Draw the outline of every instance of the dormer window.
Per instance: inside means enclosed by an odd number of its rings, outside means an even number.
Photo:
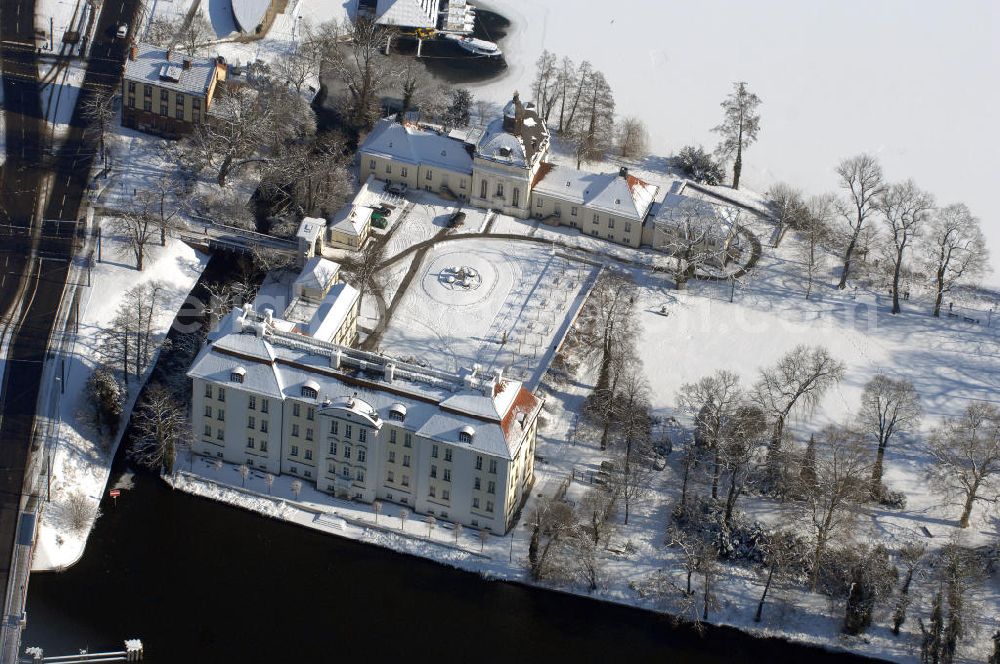
[[[307,380],[301,388],[301,397],[313,399],[318,398],[319,384],[312,380]]]
[[[390,406],[389,413],[390,420],[399,421],[401,422],[405,420],[407,409],[403,404],[397,403]]]
[[[230,378],[231,382],[239,383],[243,383],[246,371],[244,367],[238,366],[232,370],[230,374]]]
[[[461,428],[459,432],[459,442],[464,443],[472,443],[475,432],[471,426],[466,425]]]

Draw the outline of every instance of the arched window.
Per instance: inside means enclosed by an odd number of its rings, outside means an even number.
[[[466,425],[461,428],[459,432],[459,442],[466,443],[472,443],[475,431],[471,426]]]
[[[389,410],[389,415],[391,420],[400,421],[404,421],[406,416],[407,410],[403,404],[397,403],[391,406]]]
[[[246,371],[244,367],[238,366],[231,371],[230,378],[231,382],[243,383]]]
[[[303,385],[301,389],[301,396],[305,398],[312,398],[314,399],[318,397],[319,385],[314,380],[307,380]]]

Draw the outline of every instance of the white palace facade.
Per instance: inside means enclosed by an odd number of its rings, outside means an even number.
[[[517,381],[497,375],[484,375],[475,367],[458,375],[418,366],[322,340],[286,327],[267,310],[261,314],[248,305],[225,316],[191,366],[193,445],[195,453],[270,473],[294,475],[334,496],[370,503],[377,499],[404,505],[416,512],[502,535],[513,525],[533,481],[537,421],[543,402]]]

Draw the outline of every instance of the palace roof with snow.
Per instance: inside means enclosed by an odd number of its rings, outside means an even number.
[[[644,220],[653,203],[659,187],[629,174],[624,168],[618,173],[594,173],[557,165],[544,164],[534,187],[535,192],[601,211],[640,221]]]

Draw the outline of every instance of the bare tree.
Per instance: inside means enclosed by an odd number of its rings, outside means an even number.
[[[532,94],[538,108],[539,115],[547,122],[554,104],[560,93],[560,89],[558,77],[559,73],[559,63],[557,55],[544,49],[534,65],[536,73],[532,85]]]
[[[873,377],[866,385],[862,397],[859,423],[863,432],[875,438],[877,447],[876,458],[872,468],[873,491],[881,485],[885,452],[893,436],[898,432],[912,431],[918,428],[922,415],[920,399],[912,383],[904,379],[894,379],[880,373]]]
[[[375,517],[375,525],[378,526],[378,519],[380,514],[382,510],[383,505],[381,500],[375,499],[372,504],[373,510]]]
[[[722,136],[716,152],[724,159],[734,158],[732,189],[738,189],[742,168],[742,152],[756,141],[760,123],[760,116],[757,109],[761,102],[759,97],[748,90],[745,81],[735,82],[733,92],[721,103],[724,113],[723,122],[712,130]]]
[[[400,531],[404,530],[405,524],[409,517],[410,513],[408,509],[404,508],[399,510],[400,526]]]
[[[614,524],[612,519],[615,509],[615,496],[603,486],[596,486],[586,492],[577,506],[581,527],[592,539],[595,544],[606,542],[613,530]]]
[[[932,315],[939,316],[944,296],[951,291],[955,284],[963,280],[978,277],[988,268],[988,254],[979,219],[973,216],[966,205],[959,203],[938,209],[931,218],[928,230],[925,234],[927,259],[934,276],[935,301]]]
[[[875,204],[883,216],[893,244],[893,267],[892,290],[893,299],[892,314],[900,313],[899,283],[904,261],[904,254],[913,239],[919,235],[934,205],[934,199],[932,195],[919,189],[912,180],[886,185]]]
[[[277,79],[295,90],[296,94],[300,94],[307,84],[314,82],[318,83],[322,59],[322,44],[313,37],[311,30],[308,26],[302,29],[305,37],[298,42],[294,42],[291,50],[286,51],[271,63],[271,71]]]
[[[209,20],[200,12],[195,12],[181,27],[177,34],[176,39],[183,51],[193,57],[199,55],[204,48],[215,39],[216,35]]]
[[[721,464],[728,473],[729,479],[723,523],[727,528],[731,528],[737,500],[743,494],[751,474],[751,469],[760,449],[766,445],[768,434],[767,420],[763,412],[755,406],[743,402],[727,421],[719,443]]]
[[[296,217],[309,216],[328,216],[343,206],[353,193],[349,168],[348,154],[343,137],[338,134],[324,134],[314,142],[293,142],[288,145],[266,166],[262,179],[262,188],[273,202],[274,215],[290,213]]]
[[[436,519],[432,516],[428,516],[424,519],[428,529],[427,533],[427,537],[430,538],[433,530],[436,524]]]
[[[819,196],[810,198],[806,205],[806,211],[800,222],[799,231],[801,243],[798,247],[798,254],[806,269],[807,280],[805,298],[809,300],[816,275],[822,267],[823,261],[823,254],[822,247],[828,242],[830,235],[830,225],[834,211],[834,199],[830,196]]]
[[[550,555],[562,540],[570,535],[575,527],[572,508],[565,502],[547,497],[542,497],[537,500],[529,522],[532,528],[532,533],[529,545],[529,570],[533,579],[537,580],[548,576],[553,570],[550,564]]]
[[[380,277],[380,272],[384,255],[384,244],[376,242],[371,242],[360,252],[344,260],[343,265],[344,271],[350,278],[352,285],[359,290],[359,300],[364,298],[366,294],[373,293],[377,295],[381,294],[383,286]]]
[[[292,493],[296,500],[298,499],[300,494],[303,487],[301,480],[295,479],[291,481],[290,488]]]
[[[115,123],[116,111],[114,105],[114,92],[109,90],[100,91],[90,91],[82,97],[82,114],[88,124],[87,130],[97,134],[100,153],[102,161],[107,165],[107,138],[112,131]]]
[[[129,454],[136,462],[146,467],[161,470],[167,473],[172,473],[175,465],[177,446],[190,431],[190,424],[187,419],[185,405],[178,401],[171,392],[159,383],[154,383],[145,390],[142,398],[132,417],[132,446]]]
[[[242,483],[242,487],[245,488],[247,479],[249,477],[250,471],[249,467],[244,463],[239,466],[239,472],[241,477]]]
[[[780,582],[794,558],[795,537],[791,532],[784,530],[778,530],[770,535],[763,549],[764,555],[763,562],[767,570],[764,587],[755,612],[754,622],[761,622],[765,602],[775,581]]]
[[[593,72],[591,64],[585,60],[576,67],[569,58],[564,58],[559,74],[561,103],[560,107],[559,134],[570,132],[575,125],[577,111],[581,106],[581,102],[590,83],[590,78]]]
[[[870,471],[859,435],[843,427],[831,426],[824,429],[817,444],[816,479],[812,485],[804,487],[805,491],[802,507],[805,523],[811,533],[814,542],[811,575],[811,588],[815,591],[827,546],[834,536],[847,533],[849,527],[854,521],[858,505],[867,495],[866,474]]]
[[[899,550],[899,561],[904,571],[903,581],[892,616],[892,628],[893,634],[898,636],[901,628],[906,619],[907,611],[911,601],[910,588],[912,582],[926,550],[926,546],[922,544],[904,544]]]
[[[727,370],[718,370],[714,374],[704,377],[696,382],[682,385],[677,396],[677,402],[680,409],[694,420],[695,426],[695,440],[698,446],[712,454],[712,499],[718,498],[718,489],[723,467],[723,442],[724,430],[745,398],[738,375]]]
[[[624,158],[637,159],[646,154],[648,143],[648,133],[644,123],[637,118],[630,116],[619,121],[617,128],[617,142],[619,155]]]
[[[483,551],[486,543],[489,537],[489,531],[484,528],[478,531],[478,536],[481,546],[481,554]]]
[[[847,240],[842,273],[838,288],[845,289],[850,273],[854,252],[857,246],[859,238],[876,206],[879,197],[884,189],[883,172],[877,158],[868,154],[861,154],[856,156],[842,160],[836,170],[840,180],[841,187],[848,191],[847,200],[842,202],[840,212],[841,216],[848,226]]]
[[[889,559],[889,552],[883,544],[863,545],[849,547],[847,554],[850,561],[850,572],[843,627],[843,632],[850,635],[858,635],[870,628],[876,608],[891,594],[892,588],[898,577],[898,571]]]
[[[99,503],[93,501],[81,491],[77,490],[70,494],[62,508],[67,524],[71,531],[80,533],[86,530],[100,515]]]
[[[809,217],[809,209],[801,190],[796,188],[789,184],[781,182],[772,186],[769,192],[770,206],[773,211],[774,218],[780,229],[789,228],[801,229]]]
[[[925,625],[922,619],[918,621],[922,633],[921,660],[924,664],[953,664],[957,660],[959,643],[969,632],[968,626],[975,615],[969,595],[972,584],[978,575],[973,552],[953,541],[944,546],[933,565],[935,571],[934,578],[937,587],[934,595],[929,625]]]
[[[623,523],[628,526],[631,509],[635,504],[647,496],[651,490],[652,474],[648,459],[637,453],[633,453],[623,450],[618,457],[612,463],[612,467],[609,473],[608,484],[614,496],[621,499],[624,505]]]
[[[600,547],[585,533],[578,533],[566,539],[567,550],[566,554],[569,565],[577,577],[586,584],[589,593],[598,589],[604,566]]]
[[[977,501],[997,501],[996,495],[983,495],[984,489],[993,485],[1000,474],[1000,409],[988,402],[976,401],[969,404],[961,416],[956,418],[946,418],[932,433],[929,450],[936,460],[932,473],[945,490],[962,498],[964,506],[958,523],[961,528],[968,528],[972,510]]]
[[[730,232],[723,228],[724,222],[719,215],[720,211],[713,205],[704,201],[692,198],[688,198],[673,206],[658,216],[655,222],[660,235],[659,241],[663,250],[675,259],[674,277],[676,288],[680,290],[685,288],[689,280],[695,277],[699,269],[715,260],[724,262],[720,240],[726,239],[720,234]]]
[[[275,480],[274,474],[269,473],[265,473],[265,482],[268,491],[268,495],[271,495],[272,487]]]
[[[143,39],[146,42],[165,49],[171,47],[175,41],[174,36],[178,31],[181,24],[159,15],[155,15],[150,22],[149,27]]]
[[[158,240],[161,227],[159,223],[155,208],[155,201],[143,191],[143,195],[137,195],[132,197],[127,208],[122,210],[120,214],[110,219],[110,228],[112,232],[123,240],[120,252],[125,253],[131,253],[134,258],[137,270],[142,271],[145,265],[145,258],[148,251],[148,247]]]
[[[587,80],[583,96],[583,113],[577,117],[578,124],[573,131],[582,138],[583,149],[582,158],[586,161],[596,161],[604,158],[613,137],[614,119],[614,99],[610,86],[602,73],[594,70]]]
[[[392,35],[392,31],[376,24],[373,19],[361,18],[353,22],[346,18],[340,25],[329,23],[320,27],[324,49],[323,64],[346,88],[347,96],[343,114],[349,126],[360,130],[371,129],[378,117],[378,94],[387,85],[392,71],[389,59],[382,55]]]
[[[610,373],[611,365],[624,349],[629,347],[635,328],[635,318],[634,314],[637,291],[635,283],[626,275],[616,272],[603,271],[589,297],[576,330],[581,347],[587,354],[596,355],[599,361],[598,384],[606,383]]]
[[[832,357],[825,348],[798,345],[782,357],[775,366],[762,370],[754,389],[753,399],[774,422],[768,453],[780,452],[787,418],[796,410],[807,412],[815,408],[825,393],[844,377],[845,365]]]
[[[463,529],[462,524],[455,524],[453,529],[454,535],[454,544],[457,545],[459,544],[459,540],[461,536]]]

